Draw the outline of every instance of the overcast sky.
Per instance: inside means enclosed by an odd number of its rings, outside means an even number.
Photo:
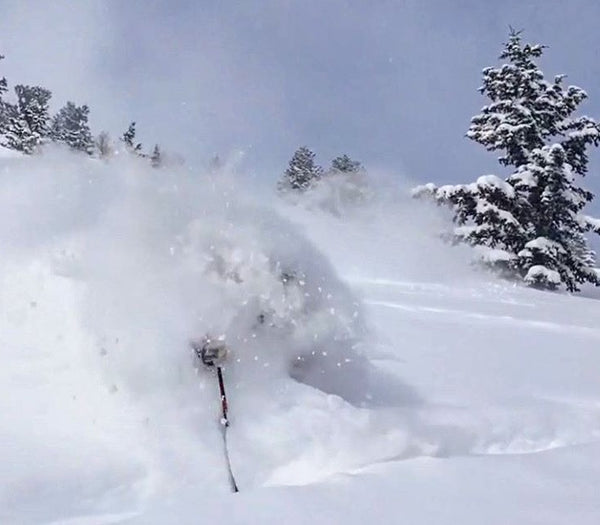
[[[510,26],[525,30],[525,39],[549,45],[541,65],[549,78],[558,73],[568,73],[567,81],[581,86],[591,95],[582,112],[600,118],[600,2],[596,0],[532,1],[434,0],[182,0],[54,1],[0,0],[0,51],[7,56],[0,68],[10,83],[38,83],[54,91],[54,110],[68,99],[91,106],[94,131],[107,129],[118,136],[132,119],[137,121],[140,138],[149,148],[156,142],[183,153],[191,164],[204,162],[215,153],[245,152],[244,169],[274,181],[297,146],[305,144],[313,148],[324,165],[336,154],[347,153],[374,168],[383,168],[419,181],[467,182],[484,173],[502,173],[493,155],[463,137],[471,118],[486,101],[477,91],[483,66],[494,65]],[[588,184],[599,191],[600,158],[595,156]]]

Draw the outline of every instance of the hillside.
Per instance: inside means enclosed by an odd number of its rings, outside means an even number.
[[[590,297],[532,291],[465,269],[468,253],[438,244],[435,234],[442,219],[401,197],[380,200],[341,219],[323,212],[276,204],[245,194],[229,175],[216,178],[193,172],[153,170],[136,158],[118,158],[108,163],[51,150],[41,157],[0,157],[0,243],[3,252],[0,303],[0,463],[0,522],[5,523],[85,524],[242,523],[498,523],[598,523],[600,506],[595,487],[600,481],[599,301]],[[196,364],[188,342],[208,332],[225,336],[232,352],[225,371],[230,407],[229,450],[240,493],[231,495],[224,468],[216,377]]]

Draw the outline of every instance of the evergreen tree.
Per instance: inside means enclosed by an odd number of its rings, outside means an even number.
[[[600,274],[595,267],[595,254],[589,247],[584,235],[588,231],[600,232],[600,228],[594,227],[594,220],[581,214],[585,205],[593,199],[593,193],[576,186],[576,172],[568,161],[567,154],[561,144],[553,144],[533,151],[529,162],[508,179],[524,202],[521,221],[528,226],[527,238],[523,248],[517,254],[517,266],[525,281],[539,288],[556,288],[562,283],[569,291],[577,291],[579,283],[590,282],[600,286]]]
[[[158,145],[155,145],[153,152],[151,156],[151,163],[152,167],[156,168],[160,167],[162,163],[162,159],[161,152]]]
[[[362,166],[360,162],[352,160],[348,155],[345,154],[336,158],[332,160],[330,172],[337,173],[356,173],[362,171]]]
[[[499,58],[508,61],[499,68],[490,67],[483,70],[483,84],[479,91],[491,100],[491,104],[484,106],[481,113],[472,118],[467,137],[481,144],[490,151],[499,150],[505,152],[499,159],[501,164],[518,168],[529,161],[531,152],[548,144],[553,138],[570,136],[569,144],[565,146],[571,165],[582,169],[587,162],[587,157],[580,158],[575,152],[571,152],[571,146],[575,146],[579,154],[584,153],[593,136],[597,139],[597,124],[587,117],[569,118],[588,95],[581,88],[574,86],[563,87],[564,74],[556,76],[552,82],[548,82],[534,60],[543,54],[544,45],[521,44],[521,33],[511,30],[509,38]]]
[[[2,96],[7,90],[7,82],[5,77],[1,77],[3,78],[0,78],[0,101]],[[4,55],[0,55],[0,61],[4,59],[5,58]]]
[[[103,131],[95,138],[95,147],[98,153],[98,156],[105,159],[109,157],[113,154],[113,148],[109,134],[105,131]]]
[[[322,168],[315,164],[315,154],[308,148],[303,146],[296,151],[291,159],[282,179],[278,185],[280,191],[292,190],[299,191],[304,191],[308,189],[317,181],[322,177]]]
[[[445,236],[447,240],[455,244],[462,242],[479,247],[479,255],[484,263],[504,276],[509,276],[516,271],[516,254],[523,246],[526,241],[526,233],[518,219],[520,202],[514,188],[507,182],[494,175],[487,175],[478,178],[475,183],[463,185],[449,185],[440,187],[430,184],[416,188],[413,192],[414,197],[431,196],[439,204],[449,205],[454,211],[454,221],[456,225],[451,234]]]
[[[68,102],[57,114],[52,121],[50,136],[54,141],[65,143],[75,150],[91,154],[94,146],[90,129],[88,123],[89,109],[87,105],[77,106],[73,102]]]
[[[141,143],[135,143],[136,131],[136,122],[131,122],[127,130],[123,135],[121,140],[123,141],[126,147],[129,151],[137,154],[143,157],[142,151],[142,147]]]
[[[595,254],[588,246],[584,233],[592,231],[600,234],[600,221],[583,215],[582,210],[593,198],[593,194],[579,187],[575,177],[586,175],[588,162],[587,147],[599,145],[600,135],[597,122],[588,117],[574,117],[573,113],[587,96],[583,90],[575,86],[563,87],[564,76],[556,76],[553,82],[547,82],[534,60],[542,55],[544,47],[540,45],[521,44],[520,33],[512,31],[500,57],[509,61],[498,68],[487,68],[483,71],[484,81],[480,91],[491,99],[491,103],[483,108],[481,113],[473,118],[467,136],[492,151],[501,150],[500,163],[516,170],[506,181],[482,177],[475,184],[437,188],[431,184],[415,190],[415,195],[430,194],[439,202],[450,204],[454,209],[456,227],[453,238],[486,249],[486,263],[511,272],[532,286],[549,289],[565,286],[569,291],[577,291],[579,284],[589,282],[600,286],[600,272],[595,267]],[[493,179],[496,190],[490,192],[488,186]]]
[[[5,77],[1,77],[0,80],[0,133],[3,133],[7,123],[8,118],[7,111],[5,107],[5,103],[3,100],[3,96],[7,91],[7,82]],[[0,61],[6,58],[2,55],[0,55]]]
[[[17,97],[17,104],[11,112],[5,131],[6,137],[6,145],[11,148],[29,154],[33,153],[35,149],[47,140],[49,133],[49,101],[51,97],[51,91],[37,86],[16,85],[15,90]]]

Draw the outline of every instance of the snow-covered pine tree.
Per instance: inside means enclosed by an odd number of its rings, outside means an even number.
[[[152,167],[157,168],[161,166],[162,162],[162,158],[160,149],[158,145],[155,145],[153,152],[151,156],[151,163]]]
[[[122,136],[122,140],[128,148],[133,148],[133,142],[135,138],[136,133],[135,128],[135,122],[131,122],[128,128],[124,133]]]
[[[413,189],[413,197],[432,197],[437,203],[450,206],[454,211],[454,227],[451,234],[445,235],[445,239],[455,244],[463,242],[476,247],[481,261],[492,269],[507,277],[516,271],[517,253],[524,245],[527,238],[523,226],[517,218],[520,214],[520,202],[514,188],[507,182],[494,175],[480,176],[475,183],[460,185],[448,185],[437,187],[432,183]]]
[[[143,156],[142,151],[142,147],[141,143],[135,143],[136,131],[136,122],[131,122],[128,128],[124,134],[123,134],[121,139],[124,143],[128,151],[132,152],[138,155]]]
[[[315,163],[315,154],[308,147],[302,146],[296,150],[282,178],[278,184],[278,189],[281,191],[293,190],[302,192],[307,190],[317,181],[321,178],[323,169]]]
[[[600,232],[600,224],[581,213],[586,204],[593,200],[593,194],[576,185],[576,172],[568,161],[567,154],[563,146],[557,143],[533,150],[529,162],[521,167],[508,180],[526,203],[523,207],[522,222],[528,226],[528,240],[517,254],[516,266],[526,282],[538,288],[555,289],[562,284],[570,291],[578,291],[578,284],[587,282],[600,285],[600,271],[595,268],[595,254],[589,247],[584,234],[588,231]]]
[[[17,97],[17,104],[13,109],[7,123],[5,132],[6,138],[6,145],[11,148],[29,154],[33,153],[35,149],[47,140],[49,133],[49,101],[51,97],[51,91],[37,86],[16,85],[15,90]]]
[[[8,118],[7,113],[3,99],[3,95],[7,92],[7,82],[5,77],[1,77],[0,80],[0,133],[4,133],[3,132],[7,123]],[[6,58],[2,55],[0,55],[0,61]]]
[[[588,162],[587,148],[600,143],[598,124],[592,118],[572,116],[587,94],[576,86],[563,87],[564,76],[556,76],[553,82],[547,82],[534,60],[542,55],[544,45],[522,44],[519,32],[512,31],[500,58],[509,61],[498,68],[487,68],[483,71],[484,81],[480,91],[491,99],[491,103],[482,109],[482,113],[473,117],[467,136],[492,151],[501,151],[500,163],[514,168],[515,172],[503,182],[503,192],[482,191],[480,178],[476,184],[436,188],[431,184],[414,190],[415,195],[430,194],[440,203],[450,204],[454,208],[456,228],[453,237],[483,249],[485,263],[508,270],[529,284],[540,288],[554,289],[562,285],[570,291],[578,291],[578,284],[588,282],[600,285],[600,274],[595,265],[595,255],[588,245],[584,234],[590,230],[600,234],[600,221],[581,214],[584,207],[594,196],[577,185],[576,176],[586,175]],[[498,179],[494,185],[500,187]]]
[[[0,101],[2,96],[7,90],[7,82],[5,77],[1,77],[3,78],[0,78]],[[5,58],[4,55],[0,55],[0,61],[4,59]]]
[[[51,125],[50,136],[52,140],[65,143],[74,150],[92,154],[94,146],[91,132],[88,123],[89,109],[87,105],[78,106],[71,102],[67,102],[65,106],[59,110],[53,119]]]
[[[333,159],[330,171],[334,173],[357,173],[363,169],[361,163],[357,161],[352,160],[348,155],[344,154]]]
[[[554,137],[569,137],[569,143],[583,140],[584,144],[578,143],[576,148],[581,158],[569,152],[570,146],[565,148],[572,166],[586,164],[585,148],[594,136],[597,141],[597,123],[588,117],[570,118],[587,96],[586,92],[577,86],[563,87],[564,74],[556,76],[552,82],[548,82],[534,60],[542,55],[545,46],[521,43],[521,32],[512,30],[499,59],[509,60],[499,68],[490,67],[483,70],[483,85],[478,89],[491,100],[490,104],[483,107],[481,113],[472,118],[467,137],[481,144],[491,151],[499,150],[505,153],[498,158],[501,164],[517,168],[528,162],[531,152],[552,142]]]

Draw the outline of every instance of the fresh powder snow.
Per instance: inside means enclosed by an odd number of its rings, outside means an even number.
[[[398,189],[377,192],[353,208],[341,203],[338,190],[314,196],[315,206],[282,201],[270,206],[246,193],[228,173],[211,176],[182,168],[155,171],[140,159],[122,154],[108,163],[49,148],[40,156],[0,155],[0,242],[2,247],[0,309],[0,464],[0,522],[12,524],[177,524],[216,523],[362,524],[366,522],[430,524],[597,524],[600,518],[600,380],[600,303],[591,289],[581,296],[535,291],[469,269],[470,248],[444,246],[436,236],[445,220],[442,210],[417,203]],[[230,493],[222,448],[217,377],[198,363],[188,342],[208,334],[225,339],[230,352],[224,371],[230,412],[229,451],[240,494]]]

